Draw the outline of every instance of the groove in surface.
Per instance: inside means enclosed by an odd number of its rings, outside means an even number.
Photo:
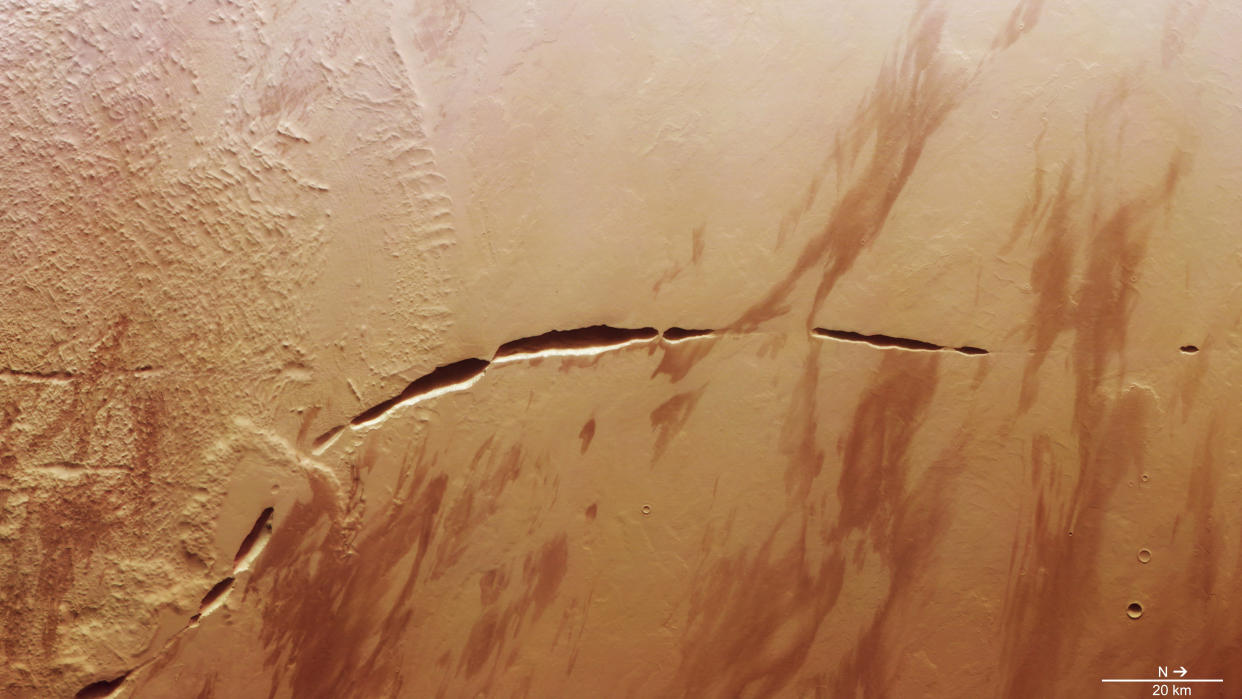
[[[989,353],[986,349],[973,346],[949,347],[921,340],[893,336],[882,334],[865,334],[851,331],[817,328],[811,332],[815,337],[832,339],[842,341],[863,343],[882,348],[892,348],[915,351],[940,351],[949,350],[968,355],[985,355]]]
[[[716,331],[708,329],[688,329],[677,327],[672,327],[664,331],[663,335],[664,339],[670,342],[676,342],[689,339],[711,336]]]
[[[234,559],[234,566],[235,570],[252,555],[257,555],[262,549],[271,533],[270,520],[274,510],[270,507],[263,510],[250,531],[241,543]]]
[[[487,360],[471,358],[439,367],[427,374],[413,381],[398,395],[377,404],[360,413],[350,420],[350,425],[359,425],[376,419],[396,405],[453,385],[463,383],[480,375],[489,364]]]
[[[127,677],[129,673],[127,672],[111,680],[100,680],[87,685],[80,690],[75,695],[75,699],[103,699],[110,696],[117,690]]]
[[[600,350],[631,342],[654,339],[660,334],[655,328],[649,327],[633,329],[612,327],[605,325],[597,325],[571,330],[553,330],[543,334],[511,341],[501,345],[494,357],[494,361],[516,356],[533,355],[550,352],[565,351]]]

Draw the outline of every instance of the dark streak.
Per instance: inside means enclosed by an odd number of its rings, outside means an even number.
[[[920,340],[877,334],[868,335],[851,331],[835,330],[818,328],[812,331],[813,336],[821,338],[828,338],[842,341],[859,342],[882,348],[894,348],[917,351],[939,351],[950,350],[969,355],[985,355],[990,353],[986,350],[975,346],[948,347]]]
[[[67,380],[73,378],[75,374],[65,371],[46,371],[48,372],[11,369],[1,369],[0,376],[7,376],[38,380]]]
[[[35,380],[62,381],[78,378],[83,375],[76,372],[62,370],[40,371],[5,368],[0,370],[0,376],[5,376]],[[151,365],[143,365],[134,368],[122,369],[109,372],[118,375],[139,375],[152,373],[159,370]]]
[[[596,428],[596,421],[592,416],[583,426],[579,434],[579,438],[581,441],[581,453],[585,453],[589,447],[592,440],[595,434]]]

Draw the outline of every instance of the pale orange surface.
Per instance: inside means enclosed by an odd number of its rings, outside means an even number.
[[[1024,697],[1150,697],[1151,684],[1101,683],[1185,667],[1194,697],[1242,694],[1242,413],[1237,411],[1242,279],[1242,7],[1218,0],[1099,2],[564,2],[48,3],[19,0],[0,10],[0,481],[0,697]]]

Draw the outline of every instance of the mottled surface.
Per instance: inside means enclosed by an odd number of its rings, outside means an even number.
[[[1186,666],[1197,697],[1242,693],[1242,418],[1235,407],[1242,346],[1237,229],[1242,216],[1242,10],[1225,1],[1055,2],[532,3],[363,1],[350,3],[0,3],[0,549],[0,697],[951,697],[1150,696],[1151,686],[1100,683]]]

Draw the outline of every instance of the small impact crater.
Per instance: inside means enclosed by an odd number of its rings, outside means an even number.
[[[1132,602],[1127,606],[1126,613],[1129,618],[1138,620],[1143,614],[1143,606],[1138,601]]]
[[[988,355],[988,350],[974,346],[948,347],[916,339],[898,337],[881,334],[866,334],[850,331],[817,328],[811,332],[814,337],[832,339],[842,341],[863,343],[882,348],[892,348],[916,351],[942,351],[949,350],[968,355]]]
[[[75,695],[75,699],[102,699],[111,696],[120,686],[128,676],[128,672],[113,679],[97,681],[87,685],[80,690]]]
[[[633,329],[619,328],[603,325],[597,325],[573,330],[555,330],[539,335],[511,341],[500,346],[494,357],[494,361],[532,357],[544,354],[554,355],[562,353],[591,353],[613,348],[630,343],[655,339],[659,334],[655,328],[649,327]]]

